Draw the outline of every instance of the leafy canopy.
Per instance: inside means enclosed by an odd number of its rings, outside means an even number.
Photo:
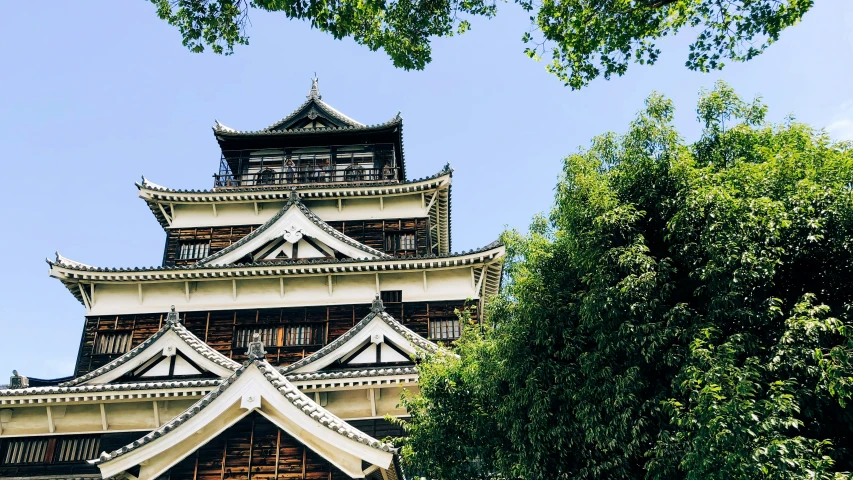
[[[503,236],[508,248],[507,285],[486,311],[489,326],[465,328],[454,355],[434,355],[420,365],[420,393],[403,397],[410,414],[403,455],[411,471],[438,480],[466,478],[545,480],[585,478],[640,479],[752,479],[847,478],[853,467],[853,251],[853,144],[831,142],[824,133],[791,120],[779,126],[764,122],[765,104],[743,100],[723,83],[700,95],[697,119],[705,128],[699,141],[687,144],[673,127],[674,106],[668,99],[654,93],[625,135],[609,133],[594,138],[590,148],[566,158],[550,216],[535,218],[527,235],[512,230]]]
[[[685,64],[689,69],[703,71],[722,69],[727,60],[746,61],[756,56],[779,38],[782,30],[798,22],[813,4],[813,0],[513,0],[530,14],[531,29],[522,36],[526,54],[534,59],[548,58],[547,69],[573,89],[581,88],[600,75],[607,77],[624,74],[630,62],[653,65],[661,54],[655,42],[686,27],[698,32]],[[492,18],[497,12],[498,0],[221,0],[149,0],[156,6],[158,16],[179,29],[186,47],[200,53],[208,46],[216,53],[231,54],[235,45],[249,43],[246,31],[250,9],[282,13],[292,19],[302,19],[337,39],[350,38],[374,51],[384,49],[395,66],[406,69],[423,69],[432,59],[431,40],[466,32],[475,17]]]

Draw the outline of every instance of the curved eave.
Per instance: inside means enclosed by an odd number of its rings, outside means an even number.
[[[393,184],[374,182],[331,185],[297,185],[290,189],[283,186],[240,188],[235,188],[224,190],[181,190],[165,188],[147,181],[136,183],[139,197],[145,201],[163,228],[169,228],[169,223],[164,213],[169,211],[171,204],[214,204],[286,201],[295,190],[303,200],[311,200],[345,198],[364,198],[425,193],[450,186],[452,179],[452,169],[446,169],[430,177]],[[446,197],[447,218],[449,223],[450,197],[448,190]],[[449,224],[446,228],[449,239]]]
[[[402,124],[402,117],[396,116],[390,120],[381,124],[350,126],[335,128],[298,129],[290,130],[278,130],[270,128],[256,131],[240,131],[232,129],[215,128],[214,126],[213,130],[218,140],[222,141],[231,138],[271,136],[291,136],[304,135],[309,136],[323,134],[363,133],[380,132],[389,130]]]
[[[216,265],[203,266],[193,265],[169,267],[113,268],[81,267],[48,260],[50,276],[59,279],[79,301],[85,305],[83,294],[86,285],[95,282],[101,283],[194,281],[310,275],[333,275],[374,273],[469,267],[492,267],[496,264],[502,264],[501,260],[505,255],[505,247],[497,241],[478,250],[448,255],[378,259],[323,259],[305,262],[273,262],[250,264],[238,264],[226,266]],[[501,268],[487,270],[488,275],[499,275],[491,283],[499,285]]]
[[[0,405],[24,405],[62,403],[89,403],[103,401],[122,401],[138,399],[179,397],[180,398],[204,396],[215,388],[221,383],[222,379],[203,379],[199,380],[170,380],[126,383],[65,386],[35,387],[23,389],[0,389]]]

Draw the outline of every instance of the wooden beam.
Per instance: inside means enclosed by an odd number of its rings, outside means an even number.
[[[166,220],[168,225],[171,226],[172,224],[172,218],[166,211],[160,203],[157,203],[158,206],[162,214]]]
[[[333,282],[332,275],[328,275],[327,277],[328,283],[328,292],[329,296],[332,296],[333,292]]]
[[[256,202],[253,202],[254,206],[254,212],[256,216],[259,214],[258,202],[254,201]]]
[[[379,195],[380,205],[380,210],[384,210],[384,196]]]
[[[284,284],[283,279],[283,277],[279,277],[280,289],[280,297],[283,298],[285,294]]]
[[[438,197],[439,193],[439,191],[436,191],[433,195],[428,204],[426,208],[427,212],[430,210]]]
[[[237,288],[236,279],[232,279],[232,296],[235,301],[237,297]]]
[[[87,310],[91,311],[92,307],[84,287],[83,288],[83,284],[79,283],[78,282],[78,287],[85,306]]]
[[[55,431],[55,425],[53,420],[51,408],[50,406],[46,406],[47,417],[48,423],[48,428],[50,433],[54,433]]]
[[[142,283],[140,282],[136,285],[138,285],[138,301],[141,306],[143,303],[143,294]]]
[[[101,416],[102,429],[103,431],[107,431],[109,427],[106,416],[105,407],[104,403],[99,403],[100,412]]]
[[[426,207],[425,193],[423,192],[421,192],[421,198],[422,208],[425,209]]]
[[[475,289],[475,292],[480,292],[486,276],[486,271],[488,267],[488,264],[482,267],[479,281]],[[482,294],[481,297],[482,299]]]
[[[215,203],[210,204],[212,205],[213,215],[214,217],[218,217],[218,215],[217,208]]]
[[[189,282],[187,281],[185,281],[185,291],[186,301],[189,302],[190,298],[190,293]]]
[[[376,273],[375,275],[375,279],[376,293],[379,294],[380,292],[380,288],[379,273]]]
[[[337,199],[337,204],[339,212],[343,211],[342,210],[342,199],[340,198]]]
[[[423,273],[423,290],[426,292],[428,288],[427,277],[427,273],[425,269],[422,273]]]
[[[90,302],[93,307],[96,300],[95,299],[95,283],[90,283]]]
[[[377,414],[375,389],[374,388],[370,388],[369,390],[368,388],[368,394],[371,406],[371,414],[374,418]],[[379,345],[377,345],[377,348],[379,348]]]
[[[157,428],[161,425],[160,420],[160,416],[158,403],[156,400],[152,402],[153,404],[153,409],[154,421]]]

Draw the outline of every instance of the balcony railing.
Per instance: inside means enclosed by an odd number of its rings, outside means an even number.
[[[394,183],[399,180],[399,167],[372,168],[350,167],[344,169],[336,168],[304,168],[298,167],[288,169],[284,171],[271,169],[266,169],[259,172],[240,174],[214,174],[214,188],[285,185],[364,182],[377,182]]]

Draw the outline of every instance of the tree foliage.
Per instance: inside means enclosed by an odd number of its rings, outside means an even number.
[[[580,88],[602,74],[605,78],[624,74],[630,62],[653,65],[661,53],[655,42],[684,28],[698,30],[685,66],[693,70],[706,71],[724,68],[726,60],[745,61],[753,58],[778,39],[782,30],[798,22],[813,4],[813,0],[513,0],[530,13],[531,27],[522,37],[527,55],[534,59],[549,58],[547,69],[573,89]],[[248,43],[247,28],[250,9],[282,13],[289,18],[307,20],[313,26],[337,39],[350,38],[374,51],[384,49],[395,66],[406,69],[423,69],[432,59],[432,39],[464,33],[471,27],[471,20],[477,17],[493,17],[497,12],[497,0],[237,0],[149,0],[156,6],[158,16],[179,29],[185,46],[196,52],[202,52],[207,44],[215,53],[232,53],[235,45]]]
[[[673,104],[654,93],[625,135],[610,133],[594,138],[590,148],[566,158],[551,215],[535,219],[528,233],[506,232],[508,282],[487,311],[489,326],[465,329],[454,355],[435,355],[421,363],[420,394],[403,397],[411,414],[403,453],[409,468],[433,479],[483,478],[539,480],[586,478],[635,479],[752,479],[847,478],[853,467],[853,274],[853,144],[831,142],[824,133],[790,120],[781,125],[766,125],[761,101],[744,102],[725,83],[701,94],[696,116],[705,128],[699,141],[688,145],[673,127]]]

